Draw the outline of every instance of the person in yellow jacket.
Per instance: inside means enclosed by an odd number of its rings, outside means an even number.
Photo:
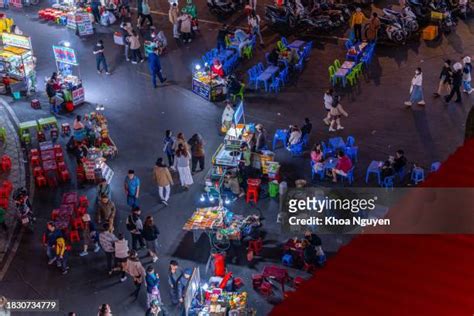
[[[356,42],[361,42],[362,40],[362,25],[368,20],[363,13],[360,8],[356,8],[356,12],[352,15],[351,23],[351,27],[353,28],[355,39]]]
[[[14,23],[13,19],[9,18],[8,18],[4,15],[2,16],[0,16],[0,33],[5,32],[11,33],[11,28]]]
[[[69,269],[67,265],[67,248],[65,240],[63,237],[59,237],[61,238],[57,238],[55,247],[57,260],[56,260],[58,267],[62,269],[62,274],[67,274]]]

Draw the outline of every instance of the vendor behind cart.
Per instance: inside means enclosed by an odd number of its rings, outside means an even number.
[[[82,122],[82,117],[79,115],[77,115],[75,121],[74,119],[73,128],[73,134],[75,141],[80,142],[84,140],[86,136],[86,129],[83,123]]]

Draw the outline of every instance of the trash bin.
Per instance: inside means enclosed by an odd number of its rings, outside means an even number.
[[[272,198],[276,198],[278,196],[279,192],[279,185],[277,181],[271,181],[273,182],[269,182],[269,196]]]

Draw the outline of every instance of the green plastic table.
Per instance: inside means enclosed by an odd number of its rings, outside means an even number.
[[[58,123],[55,117],[52,116],[50,117],[38,119],[38,125],[40,130],[43,130],[44,126],[49,125],[55,125],[55,126],[58,130]]]
[[[34,129],[38,130],[38,125],[37,121],[33,120],[29,121],[21,122],[19,125],[19,134],[20,136],[23,135],[24,131],[25,131],[29,132],[27,131],[31,128],[36,128]]]

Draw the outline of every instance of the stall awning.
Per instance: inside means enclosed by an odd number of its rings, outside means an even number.
[[[381,315],[385,316],[396,315],[474,315],[474,235],[360,235],[328,261],[326,267],[319,269],[313,277],[273,310],[271,315],[319,315],[323,316],[334,315]],[[474,187],[474,166],[472,162],[474,155],[474,138],[467,142],[445,161],[438,172],[430,175],[422,186],[428,187]],[[473,210],[446,209],[446,216],[455,216],[460,212],[473,212]],[[465,199],[465,205],[472,205],[473,196],[459,196],[459,199]]]

